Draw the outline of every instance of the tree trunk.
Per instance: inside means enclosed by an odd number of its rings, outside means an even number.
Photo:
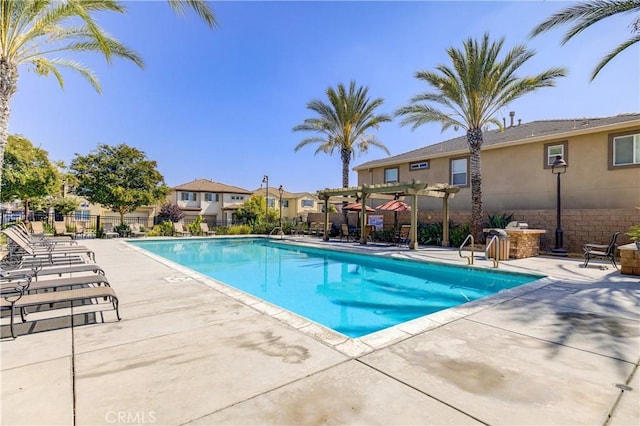
[[[8,126],[10,114],[10,100],[17,90],[18,71],[16,65],[8,62],[4,58],[0,58],[0,184],[2,181],[2,172],[4,161],[4,155],[6,146],[8,142]]]
[[[467,130],[467,140],[469,145],[470,157],[470,173],[471,195],[471,233],[477,242],[484,242],[484,233],[482,232],[484,220],[482,201],[482,191],[481,187],[482,183],[481,162],[481,147],[483,143],[483,134],[480,128]]]
[[[342,184],[343,188],[349,188],[349,168],[351,157],[351,151],[345,148],[341,148],[342,171]]]
[[[349,188],[349,166],[351,158],[351,154],[349,150],[343,148],[341,149],[342,169],[342,184],[343,188]],[[342,211],[344,219],[344,223],[348,223],[348,212],[343,209]],[[348,204],[346,200],[342,204],[343,208]]]

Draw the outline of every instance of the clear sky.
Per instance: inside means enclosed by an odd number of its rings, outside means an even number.
[[[145,69],[117,59],[111,66],[96,54],[78,58],[97,73],[104,89],[101,96],[76,73],[65,72],[65,88],[61,91],[54,77],[39,77],[22,67],[18,92],[13,98],[9,129],[48,151],[51,159],[69,163],[76,153],[86,155],[100,143],[115,145],[123,143],[139,148],[155,161],[169,186],[175,186],[201,177],[251,190],[259,187],[265,173],[271,186],[283,185],[287,191],[301,192],[342,186],[340,153],[314,155],[315,147],[308,146],[294,153],[294,147],[307,135],[291,129],[313,114],[305,106],[311,99],[325,99],[325,88],[352,80],[369,87],[369,96],[386,100],[379,111],[390,114],[428,86],[414,78],[415,71],[432,69],[439,64],[448,64],[447,47],[461,47],[462,40],[489,32],[493,40],[505,36],[505,50],[519,43],[537,51],[519,75],[536,74],[552,66],[566,66],[570,74],[551,87],[527,95],[498,113],[500,120],[512,111],[523,121],[607,116],[640,111],[640,46],[636,44],[614,59],[592,83],[588,78],[597,61],[629,36],[634,15],[619,16],[597,24],[562,47],[559,41],[566,28],[551,31],[531,40],[527,37],[532,28],[546,17],[574,2],[538,1],[455,2],[451,1],[400,2],[244,2],[212,2],[221,27],[213,32],[193,13],[177,17],[166,1],[128,1],[126,15],[97,15],[102,28],[145,58]],[[441,133],[438,124],[426,125],[414,131],[395,120],[382,125],[375,135],[395,155],[463,134],[453,132]],[[376,148],[355,158],[350,167],[387,156]],[[351,172],[350,185],[357,185],[356,173]]]

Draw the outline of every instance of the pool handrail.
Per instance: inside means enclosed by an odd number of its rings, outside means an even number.
[[[474,264],[474,238],[472,234],[469,234],[465,239],[459,248],[459,256],[462,258],[466,258],[469,266]],[[471,243],[471,256],[463,256],[462,253],[462,249],[470,239]]]
[[[500,243],[499,240],[498,235],[493,235],[487,244],[485,250],[485,258],[487,259],[491,259],[493,260],[493,267],[498,269],[499,265],[499,247]],[[494,244],[495,244],[495,254],[493,258],[489,257],[489,251],[490,247]]]

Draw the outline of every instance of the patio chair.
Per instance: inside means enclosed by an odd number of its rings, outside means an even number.
[[[36,306],[49,305],[50,309],[57,309],[54,305],[63,302],[88,301],[98,301],[102,299],[111,303],[116,313],[118,321],[121,320],[118,308],[118,299],[113,288],[106,286],[91,287],[59,291],[30,294],[26,291],[29,283],[29,279],[23,279],[25,280],[0,283],[0,308],[10,310],[10,328],[12,337],[17,338],[14,328],[15,309],[19,309],[22,321],[26,322],[26,308]],[[66,302],[63,307],[67,306]]]
[[[130,225],[130,232],[132,237],[142,237],[146,236],[146,232],[142,231],[141,229],[141,225],[138,223],[134,223]]]
[[[311,223],[308,230],[308,235],[313,235],[317,233],[318,223],[316,222],[311,222]]]
[[[202,234],[207,236],[216,235],[216,231],[214,230],[210,230],[207,223],[206,222],[202,222],[201,224],[200,222],[200,230]]]
[[[399,244],[409,244],[409,241],[410,237],[409,237],[411,226],[409,225],[402,225],[399,232],[396,237],[396,243]]]
[[[296,226],[292,231],[292,234],[295,235],[304,235],[305,231],[305,225],[303,222],[299,222]]]
[[[44,263],[40,260],[34,261],[21,261],[17,262],[0,262],[0,278],[14,278],[27,275],[32,276],[36,281],[39,276],[56,275],[60,277],[64,274],[91,272],[96,274],[105,275],[104,271],[98,264],[90,262],[89,263],[63,264],[48,264]]]
[[[110,238],[119,237],[119,233],[115,231],[114,227],[112,223],[105,223],[102,225],[103,229],[103,237],[106,238]]]
[[[76,222],[75,226],[76,228],[74,236],[74,239],[85,238],[95,238],[95,233],[87,229],[84,223],[80,222]]]
[[[355,240],[356,236],[352,231],[350,231],[348,224],[341,224],[341,229],[340,240],[342,241],[343,238],[347,238],[346,239],[348,243],[350,237],[353,240]]]
[[[609,259],[615,268],[618,269],[615,260],[615,253],[617,246],[617,239],[620,232],[616,232],[612,234],[609,244],[598,244],[588,243],[583,246],[585,261],[583,267],[586,268],[589,262],[592,258],[604,258]]]
[[[183,224],[182,222],[174,222],[173,224],[174,232],[174,236],[191,236],[190,232],[184,229]]]
[[[54,227],[55,235],[58,236],[68,236],[73,238],[74,237],[74,233],[70,232],[67,231],[64,221],[54,221]]]
[[[76,245],[64,246],[53,244],[38,245],[32,243],[27,239],[14,227],[10,227],[1,231],[8,237],[7,246],[9,250],[9,258],[20,258],[25,256],[37,258],[44,257],[51,259],[56,256],[78,255],[85,254],[91,259],[95,261],[95,253],[85,246]]]
[[[40,245],[62,244],[63,245],[75,245],[78,243],[70,236],[59,236],[45,235],[44,228],[41,222],[30,222],[31,233],[24,222],[10,227],[24,237],[24,239],[33,244]]]

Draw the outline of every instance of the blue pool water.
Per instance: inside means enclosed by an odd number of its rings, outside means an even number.
[[[538,275],[516,274],[440,264],[419,262],[288,245],[262,239],[241,238],[213,239],[138,241],[132,243],[150,252],[168,259],[250,294],[317,322],[350,337],[355,338],[396,325],[403,322],[455,306],[542,278]]]

